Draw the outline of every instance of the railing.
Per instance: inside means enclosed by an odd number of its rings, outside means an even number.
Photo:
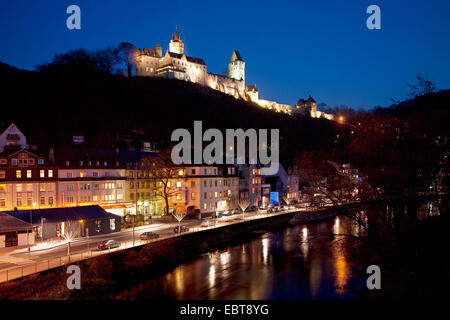
[[[156,241],[177,237],[179,234],[173,235],[165,235],[153,240],[145,240],[135,239],[134,243],[131,241],[122,242],[119,248],[104,250],[90,250],[85,252],[70,254],[70,261],[68,255],[42,260],[5,270],[0,271],[0,283],[20,278],[36,273],[52,269],[102,255],[110,253],[113,251],[118,251],[147,244]],[[271,213],[264,211],[260,211],[250,215],[240,215],[231,220],[225,219],[214,219],[214,225],[208,226],[201,226],[189,228],[189,232],[183,232],[183,234],[196,232],[222,226],[239,223],[248,220],[260,219],[271,216],[283,215],[283,214],[297,211],[299,212],[303,210],[296,207],[296,209]],[[308,208],[308,211],[318,211],[324,208]]]
[[[85,252],[70,254],[70,261],[68,255],[42,260],[16,267],[12,267],[9,269],[0,271],[0,283],[24,277],[36,273],[52,269],[94,257],[110,253],[113,251],[118,251],[146,244],[158,240],[170,238],[167,236],[152,240],[143,241],[139,239],[135,239],[133,247],[133,241],[122,242],[120,247],[112,249],[94,251],[93,249]]]

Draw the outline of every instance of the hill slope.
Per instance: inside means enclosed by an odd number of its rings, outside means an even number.
[[[211,127],[220,129],[233,128],[255,128],[280,129],[280,148],[282,156],[290,158],[298,151],[309,150],[327,146],[340,128],[333,122],[322,119],[311,119],[298,116],[291,116],[262,109],[254,104],[239,100],[211,89],[183,81],[151,78],[128,78],[97,73],[83,74],[72,74],[64,72],[18,72],[14,77],[9,73],[5,75],[0,72],[0,84],[4,91],[2,95],[3,105],[0,122],[4,124],[15,122],[24,132],[32,143],[37,144],[45,150],[50,146],[63,146],[70,144],[72,133],[84,133],[89,147],[112,147],[118,133],[127,133],[134,129],[141,129],[155,141],[160,141],[163,145],[169,142],[172,131],[177,128],[193,129],[193,120],[203,120],[203,131]]]

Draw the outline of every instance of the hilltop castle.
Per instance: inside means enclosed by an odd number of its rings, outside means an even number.
[[[283,104],[273,101],[259,99],[259,93],[255,85],[249,86],[245,86],[245,63],[238,50],[234,50],[228,65],[228,75],[220,75],[207,72],[207,66],[203,59],[189,56],[184,53],[184,44],[177,30],[176,29],[169,43],[169,49],[163,54],[160,44],[158,43],[154,49],[150,48],[145,48],[138,51],[135,61],[137,76],[161,77],[189,81],[203,85],[230,95],[236,98],[253,102],[261,106],[278,112],[282,112],[290,114],[298,113],[317,118],[323,117],[332,120],[334,116],[318,111],[316,103],[311,96],[306,100],[300,99],[298,103],[294,106]]]

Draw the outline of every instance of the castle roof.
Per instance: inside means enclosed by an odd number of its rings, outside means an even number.
[[[205,65],[207,65],[206,64],[202,58],[198,58],[189,56],[186,56],[187,61],[198,64]],[[182,58],[183,54],[179,54],[172,52],[168,51],[168,53],[171,58],[175,58],[180,59]]]
[[[243,59],[242,59],[240,54],[238,50],[234,50],[232,54],[232,56],[230,60],[230,62],[239,61],[243,61]]]
[[[309,102],[316,102],[312,97],[310,94],[308,98],[306,101]]]
[[[175,32],[171,39],[173,41],[181,41],[181,37],[179,35],[177,31],[177,27],[175,31]]]

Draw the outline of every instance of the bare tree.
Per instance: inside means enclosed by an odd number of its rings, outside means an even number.
[[[184,173],[183,168],[174,164],[171,159],[171,149],[167,149],[159,152],[157,156],[153,156],[147,157],[142,160],[142,168],[149,171],[150,176],[154,179],[161,184],[161,189],[157,195],[161,197],[164,201],[165,205],[165,214],[169,216],[169,199],[174,196],[182,190],[173,183],[175,179],[184,179]]]
[[[239,201],[239,206],[243,213],[245,212],[245,211],[248,207],[250,203],[249,199],[247,198],[241,198]]]
[[[70,264],[71,247],[71,243],[74,239],[80,235],[80,225],[78,221],[65,221],[64,223],[63,221],[64,228],[63,233],[63,237],[67,242],[68,246],[68,250],[69,262]]]
[[[411,90],[408,95],[413,98],[419,96],[426,95],[424,94],[432,93],[436,91],[436,88],[434,82],[428,78],[428,75],[423,75],[420,71],[416,76],[416,82],[412,84],[408,83],[408,86]]]
[[[187,214],[187,212],[188,211],[177,208],[176,208],[172,214],[178,222],[178,233],[181,234],[181,222]]]

